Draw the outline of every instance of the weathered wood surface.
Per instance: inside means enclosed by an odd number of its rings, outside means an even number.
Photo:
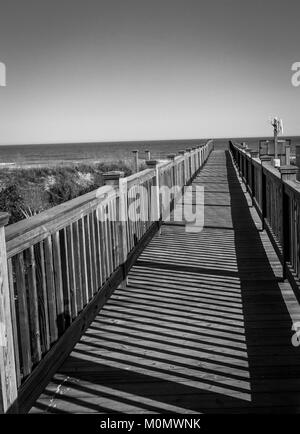
[[[17,381],[18,381],[15,368],[17,363],[14,352],[14,343],[13,339],[15,332],[13,325],[14,311],[13,313],[10,307],[12,294],[10,293],[8,269],[5,242],[5,232],[4,227],[7,223],[9,216],[5,213],[0,213],[0,413],[6,412],[10,408],[16,409],[17,387]]]
[[[230,142],[230,148],[234,161],[246,187],[250,194],[253,202],[262,220],[263,225],[266,230],[281,261],[284,273],[289,280],[300,299],[300,228],[300,183],[296,181],[297,168],[294,166],[287,166],[273,167],[271,163],[272,156],[264,155],[259,159],[255,157],[256,152],[248,150]]]
[[[154,237],[130,272],[128,288],[116,290],[32,408],[31,413],[151,413],[280,412],[300,412],[300,348],[292,347],[292,322],[300,320],[300,309],[289,284],[281,281],[281,266],[266,233],[258,231],[260,221],[237,176],[228,152],[214,151],[205,167],[193,183],[205,186],[205,227],[200,233],[186,233],[183,222],[166,223],[162,228],[162,234]]]
[[[0,259],[1,277],[5,284],[0,287],[6,295],[0,310],[0,322],[11,326],[10,352],[14,351],[14,358],[0,365],[11,367],[0,373],[2,402],[7,401],[5,405],[0,404],[0,412],[9,412],[17,410],[22,413],[27,412],[57,369],[64,361],[112,292],[120,285],[125,286],[128,272],[145,246],[159,229],[165,208],[174,202],[168,195],[160,198],[158,187],[173,187],[176,183],[180,193],[185,184],[191,182],[205,162],[213,147],[212,140],[184,154],[123,179],[123,173],[114,171],[103,174],[104,184],[110,184],[38,215],[7,227],[2,229],[2,255]],[[7,300],[10,304],[11,321],[5,316]],[[6,387],[9,395],[18,398],[6,400]],[[6,346],[4,357],[8,356],[8,346]],[[190,171],[183,170],[188,164]]]

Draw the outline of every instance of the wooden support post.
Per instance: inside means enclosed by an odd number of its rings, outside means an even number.
[[[296,167],[298,168],[297,179],[299,182],[300,180],[300,145],[297,145],[296,148]]]
[[[238,155],[237,164],[237,165],[239,177],[241,177],[241,163],[242,161],[241,152],[238,152],[237,157]]]
[[[266,177],[263,170],[263,166],[266,165],[270,164],[271,160],[271,156],[267,155],[263,155],[262,157],[261,155],[261,178],[262,176],[261,183],[261,189],[262,187],[261,196],[261,209],[262,213],[261,217],[262,223],[262,228],[264,231],[265,227],[266,209],[266,199],[267,201],[266,190],[267,186],[266,185]]]
[[[281,240],[283,256],[282,266],[283,278],[285,281],[287,274],[287,264],[290,260],[290,253],[289,249],[290,241],[290,224],[291,226],[290,217],[290,201],[288,196],[285,192],[284,181],[296,181],[297,173],[297,167],[289,165],[290,166],[281,166],[279,169],[281,175],[282,185],[282,190],[281,194],[282,198],[282,240]]]
[[[13,412],[17,412],[17,389],[16,370],[14,349],[12,317],[11,313],[10,298],[6,248],[5,233],[5,226],[8,222],[9,216],[7,213],[0,213],[0,382],[0,413]]]
[[[190,148],[190,152],[191,166],[191,177],[193,180],[194,170],[194,152],[193,148]]]
[[[172,171],[172,178],[173,186],[176,186],[176,180],[175,167],[173,164]],[[176,155],[177,154],[171,153],[173,154],[169,154],[168,153],[167,158],[174,163]]]
[[[192,175],[192,171],[191,154],[191,148],[187,148],[186,151],[189,154],[187,155],[188,161],[188,180],[186,181],[190,182]]]
[[[252,203],[252,207],[254,203],[255,191],[255,171],[254,164],[252,160],[259,157],[259,151],[257,150],[251,150],[250,153],[251,158],[250,162],[251,180],[251,187],[252,195],[251,193]]]
[[[146,158],[144,158],[148,161],[152,160],[151,159],[151,154],[149,150],[146,150],[145,152]]]
[[[241,152],[240,154],[241,160],[241,166],[240,171],[241,169],[241,176],[243,183],[244,181],[244,153]]]
[[[249,181],[248,164],[248,157],[249,156],[245,155],[245,159],[244,163],[245,167],[244,173],[245,171],[245,183],[248,190]]]
[[[137,173],[139,170],[139,152],[138,150],[134,150],[132,151],[133,155],[133,159],[134,173]]]
[[[119,240],[118,247],[119,251],[113,253],[118,255],[119,262],[123,267],[123,280],[119,287],[125,289],[127,284],[127,270],[125,269],[125,265],[127,258],[127,231],[126,227],[127,215],[127,180],[124,176],[124,172],[120,171],[111,171],[103,174],[104,182],[105,185],[110,185],[115,188],[119,190],[119,205],[117,211],[118,212],[117,219],[117,236]]]
[[[151,191],[151,208],[152,212],[151,217],[152,221],[156,221],[159,226],[159,233],[161,236],[161,224],[160,197],[160,192],[159,179],[158,164],[159,164],[157,160],[150,160],[146,162],[146,163],[149,169],[154,169],[155,171],[155,178],[153,188]]]
[[[128,228],[128,199],[127,178],[121,177],[119,179],[119,213],[121,237],[121,241],[122,255],[121,260],[123,265],[124,279],[120,285],[121,289],[125,289],[128,284],[128,271],[125,267],[129,251],[128,246],[128,232],[127,234]]]
[[[278,157],[278,134],[275,130],[274,132],[274,158],[277,159]]]
[[[184,158],[183,165],[183,183],[185,186],[186,180],[186,163],[185,152],[186,151],[183,150],[179,151],[179,155],[180,155]]]
[[[258,158],[259,154],[258,150],[251,150],[250,153],[251,158],[249,163],[250,165],[250,169],[251,187],[251,192],[252,206],[254,205],[255,189],[256,189],[255,182],[255,168],[253,160],[254,158]]]
[[[197,155],[196,153],[197,147],[192,147],[193,159],[193,176],[194,178],[196,171],[197,173],[197,163],[196,159]]]
[[[291,149],[289,145],[287,145],[285,149],[285,165],[289,166],[290,165],[290,161]]]
[[[198,145],[197,149],[198,159],[198,168],[200,171],[201,165],[201,145]]]

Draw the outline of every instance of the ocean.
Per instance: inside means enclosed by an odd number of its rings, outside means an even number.
[[[84,163],[88,164],[100,162],[110,162],[127,161],[132,160],[132,150],[139,150],[139,159],[145,159],[145,150],[150,150],[152,159],[161,159],[165,157],[170,153],[176,153],[180,150],[199,144],[204,143],[209,139],[195,139],[193,140],[174,140],[152,141],[128,142],[78,143],[56,144],[16,145],[9,145],[0,146],[0,166],[41,166],[64,165],[80,163]],[[267,139],[258,137],[254,138],[241,137],[230,139],[236,142],[246,142],[251,149],[258,149],[259,139]],[[217,149],[224,149],[228,147],[229,138],[222,139],[214,139],[214,144]],[[292,152],[294,152],[295,145],[300,143],[300,136],[292,137]]]

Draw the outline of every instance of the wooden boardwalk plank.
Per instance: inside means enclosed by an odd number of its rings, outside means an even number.
[[[279,413],[300,411],[300,349],[292,346],[292,322],[300,319],[299,305],[289,284],[281,281],[281,266],[266,234],[260,231],[260,221],[236,174],[228,152],[214,151],[193,184],[204,187],[205,220],[203,230],[196,233],[186,233],[184,220],[174,222],[174,212],[162,228],[161,235],[157,234],[141,255],[129,274],[129,283],[126,289],[118,289],[100,312],[73,351],[32,408],[33,413],[217,413]],[[193,201],[194,195],[187,195],[184,200]],[[182,205],[178,204],[175,211],[179,212]]]

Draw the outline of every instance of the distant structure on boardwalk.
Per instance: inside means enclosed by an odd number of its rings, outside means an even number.
[[[297,145],[296,148],[296,164],[298,168],[298,172],[297,177],[298,181],[300,181],[300,145]]]

